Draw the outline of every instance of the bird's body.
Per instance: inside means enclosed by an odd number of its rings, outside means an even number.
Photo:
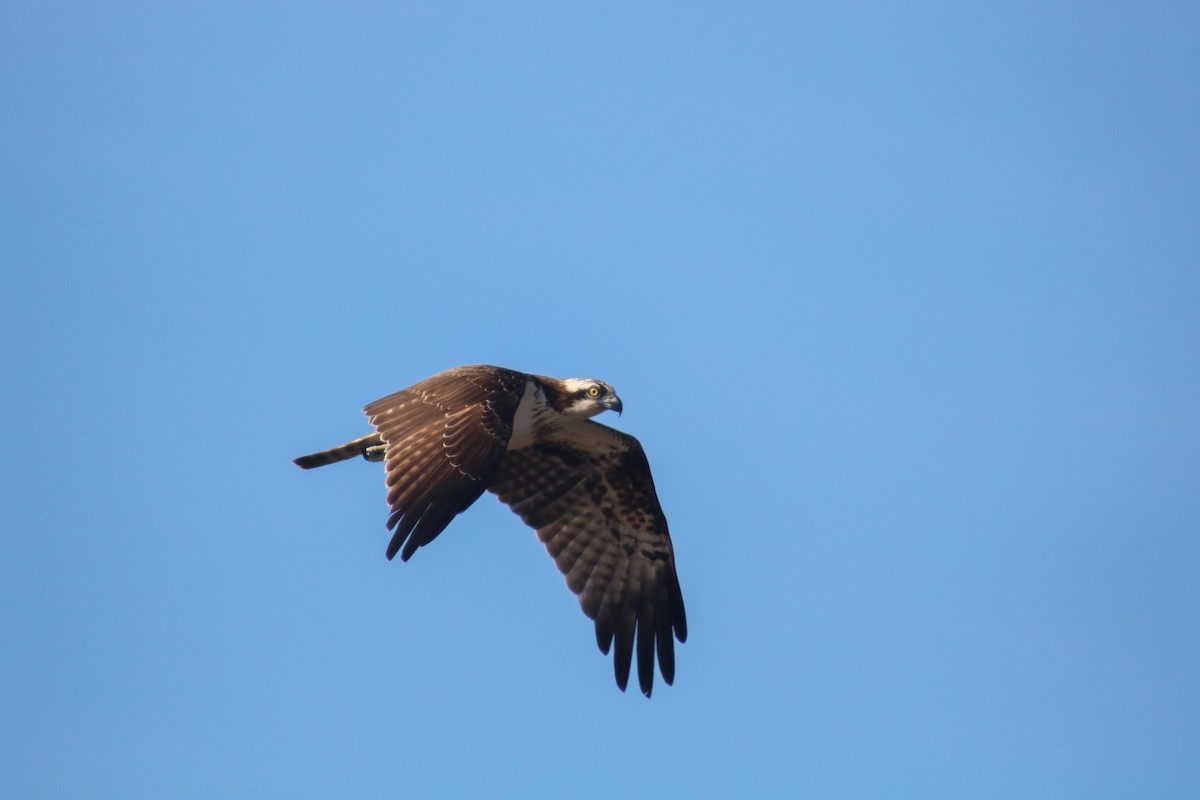
[[[598,647],[607,654],[615,641],[614,664],[618,686],[625,690],[636,644],[640,690],[649,697],[652,689],[655,651],[664,680],[670,685],[674,676],[673,640],[686,641],[686,618],[666,522],[641,445],[635,438],[589,419],[604,410],[622,410],[621,402],[610,385],[593,379],[556,379],[480,364],[448,370],[368,405],[364,410],[376,432],[331,449],[294,459],[305,470],[361,455],[371,461],[386,461],[390,529],[389,560],[399,551],[403,561],[432,540],[485,491],[492,491],[536,531],[596,628]]]

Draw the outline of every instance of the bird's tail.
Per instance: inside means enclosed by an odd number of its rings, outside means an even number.
[[[349,459],[360,455],[369,460],[374,461],[383,460],[385,446],[382,437],[377,433],[372,433],[336,447],[296,458],[293,463],[305,470]]]

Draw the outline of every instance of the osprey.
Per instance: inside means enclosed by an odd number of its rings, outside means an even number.
[[[592,379],[557,379],[477,364],[448,370],[365,406],[364,412],[377,431],[326,451],[295,458],[294,463],[305,470],[361,455],[369,461],[385,461],[392,538],[386,552],[388,560],[399,552],[403,562],[436,537],[487,490],[495,494],[537,532],[588,617],[594,621],[598,648],[607,655],[615,640],[614,665],[617,685],[626,690],[636,641],[639,686],[644,695],[651,696],[656,649],[661,673],[668,686],[674,679],[674,641],[686,641],[686,617],[668,529],[642,446],[635,438],[589,419],[606,410],[622,411],[622,402],[608,383]]]

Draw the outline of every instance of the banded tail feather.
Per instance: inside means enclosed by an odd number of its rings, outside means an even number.
[[[306,470],[350,459],[356,456],[361,456],[371,461],[382,461],[385,444],[379,433],[372,433],[356,439],[336,447],[299,457],[293,460],[294,464]]]

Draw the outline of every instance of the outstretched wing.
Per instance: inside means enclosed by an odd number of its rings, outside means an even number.
[[[386,527],[394,532],[386,553],[390,560],[402,548],[401,559],[407,561],[417,549],[435,539],[457,515],[470,506],[485,490],[503,457],[527,378],[523,373],[494,367],[474,366],[448,370],[366,406],[364,411],[386,445],[386,481],[391,512]]]
[[[589,618],[594,619],[598,646],[607,655],[615,640],[614,666],[618,687],[626,689],[636,642],[639,685],[644,695],[651,696],[656,649],[661,673],[668,686],[674,679],[674,639],[686,641],[686,619],[667,523],[656,494],[646,455],[637,439],[591,421],[572,427],[571,436],[563,441],[543,441],[508,453],[488,488],[536,531]]]

